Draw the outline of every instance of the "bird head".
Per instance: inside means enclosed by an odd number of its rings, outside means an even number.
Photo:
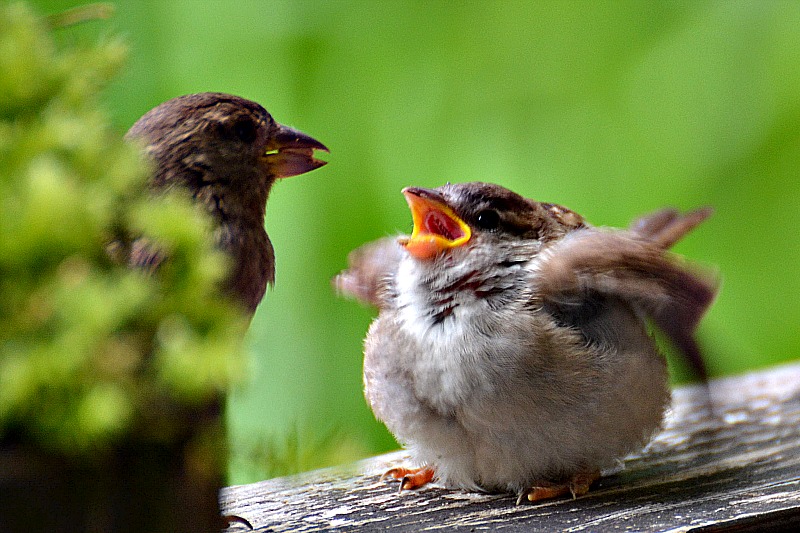
[[[461,253],[482,250],[512,250],[518,245],[530,248],[560,237],[569,231],[585,225],[582,217],[570,210],[557,205],[534,202],[498,185],[475,182],[460,184],[449,184],[433,189],[406,187],[403,191],[411,211],[414,227],[410,236],[400,238],[400,242],[411,255],[422,262],[455,252]]]
[[[326,162],[316,158],[315,151],[329,151],[321,142],[299,131],[276,122],[268,112],[257,103],[235,96],[219,93],[202,93],[178,97],[161,104],[146,114],[134,124],[127,136],[145,143],[146,151],[155,164],[153,183],[156,187],[185,186],[200,198],[224,196],[227,201],[225,207],[216,202],[216,209],[240,209],[248,213],[253,212],[263,220],[264,207],[272,184],[278,179],[299,175],[323,166]],[[226,217],[237,215],[225,212]]]
[[[239,97],[221,93],[200,93],[174,98],[149,111],[131,127],[126,137],[142,144],[146,154],[154,165],[150,186],[157,191],[175,189],[188,191],[196,202],[210,213],[217,225],[213,236],[218,247],[228,253],[232,260],[232,269],[224,288],[252,312],[261,300],[267,287],[274,282],[274,250],[264,227],[266,203],[272,186],[276,180],[309,172],[326,164],[315,156],[316,151],[329,151],[322,143],[299,131],[280,124],[259,104]]]

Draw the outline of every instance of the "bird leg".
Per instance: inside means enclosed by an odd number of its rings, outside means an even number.
[[[435,472],[433,468],[429,466],[419,468],[396,467],[389,470],[382,475],[380,479],[382,480],[388,477],[401,480],[399,491],[416,489],[422,487],[433,480]]]
[[[577,472],[566,482],[556,483],[544,481],[537,484],[519,494],[516,504],[519,505],[526,499],[532,502],[555,498],[570,493],[574,499],[587,493],[592,483],[601,477],[599,470]]]

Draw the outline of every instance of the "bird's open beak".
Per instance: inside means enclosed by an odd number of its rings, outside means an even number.
[[[330,152],[325,145],[313,138],[295,129],[278,124],[278,129],[268,143],[265,158],[271,174],[277,178],[282,178],[294,176],[305,173],[320,167],[328,162],[314,158],[315,149]]]
[[[414,226],[411,236],[401,238],[400,243],[414,256],[419,259],[429,259],[446,250],[460,246],[468,242],[471,236],[471,231],[468,225],[456,215],[446,203],[439,193],[430,189],[407,187],[402,191],[405,196],[411,211]]]

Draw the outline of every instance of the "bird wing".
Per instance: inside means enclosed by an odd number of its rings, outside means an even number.
[[[138,238],[131,244],[130,251],[129,264],[151,274],[155,273],[166,258],[165,252],[147,238]]]
[[[694,337],[696,326],[717,293],[718,283],[716,277],[687,265],[676,256],[665,250],[710,215],[710,209],[691,212],[683,215],[673,210],[663,210],[637,220],[630,230],[607,230],[591,228],[576,231],[560,241],[544,254],[538,276],[539,292],[544,303],[558,312],[574,318],[573,322],[579,327],[582,316],[595,314],[606,297],[620,300],[649,317],[652,321],[686,357],[702,378],[706,377],[700,349]]]
[[[665,249],[671,248],[678,241],[713,214],[713,209],[709,207],[704,207],[681,215],[675,208],[666,208],[646,215],[635,220],[631,225],[629,229],[640,237],[656,244]]]
[[[333,284],[339,294],[348,296],[375,307],[382,308],[387,299],[387,281],[396,273],[403,251],[396,238],[387,237],[366,244],[352,251],[348,256],[348,269],[344,270],[333,279]]]

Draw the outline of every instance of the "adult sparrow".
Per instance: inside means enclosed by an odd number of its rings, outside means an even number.
[[[709,208],[682,214],[669,208],[640,219],[626,230],[593,227],[575,212],[558,205],[530,200],[500,186],[469,182],[430,189],[410,187],[403,190],[415,224],[411,236],[384,239],[356,250],[349,258],[350,267],[334,280],[340,291],[379,307],[365,341],[364,381],[366,398],[375,414],[408,449],[421,468],[394,468],[386,474],[401,480],[400,490],[422,486],[434,478],[446,485],[469,490],[512,492],[532,501],[566,494],[583,495],[604,468],[644,445],[659,428],[670,398],[665,360],[647,329],[648,318],[691,358],[700,358],[692,335],[698,321],[715,296],[717,285],[712,278],[691,271],[666,250],[711,214]]]
[[[314,157],[314,150],[329,151],[322,143],[301,132],[280,124],[259,104],[239,97],[220,93],[201,93],[178,97],[161,104],[144,115],[130,129],[127,136],[145,143],[146,152],[156,165],[152,185],[154,189],[185,188],[210,212],[217,225],[215,238],[219,246],[231,256],[233,267],[223,290],[253,313],[269,285],[273,283],[275,274],[273,247],[264,228],[265,207],[272,186],[277,179],[302,174],[326,164]],[[157,244],[140,238],[130,248],[130,262],[140,266],[155,268],[165,259]]]
[[[175,377],[162,377],[163,366],[149,347],[162,340],[152,324],[132,325],[117,323],[127,314],[98,301],[99,308],[112,311],[111,318],[84,331],[115,329],[106,340],[63,347],[72,367],[70,384],[55,379],[56,388],[47,392],[49,412],[44,418],[65,417],[68,423],[88,426],[74,433],[59,432],[62,445],[40,444],[40,437],[29,438],[42,430],[14,424],[0,436],[0,527],[1,531],[219,532],[226,522],[220,517],[219,494],[226,472],[224,393],[205,376],[213,367],[200,364],[199,390],[174,387]],[[276,179],[307,172],[324,164],[314,158],[314,150],[325,150],[324,144],[276,122],[260,105],[233,95],[209,93],[179,97],[160,105],[142,117],[127,134],[144,146],[153,164],[151,186],[156,192],[172,188],[187,190],[210,214],[217,227],[211,237],[231,258],[233,267],[222,289],[247,312],[253,311],[274,278],[274,252],[263,226],[267,196]],[[108,247],[113,258],[146,270],[158,268],[167,258],[159,243],[122,236]],[[79,439],[88,452],[62,453],[63,443]],[[57,320],[69,307],[62,304],[48,311],[54,318],[41,317],[41,325]],[[86,419],[82,412],[101,404],[100,414]],[[101,374],[96,381],[84,379],[90,370]],[[224,517],[230,521],[247,522],[239,517]],[[111,432],[107,418],[118,423]],[[60,406],[55,398],[70,399]],[[105,423],[91,422],[98,415]],[[222,345],[209,347],[219,353]]]
[[[176,188],[185,190],[212,216],[215,244],[231,258],[231,268],[220,289],[249,315],[253,313],[275,276],[274,251],[264,227],[265,209],[270,190],[277,179],[303,174],[326,164],[314,156],[315,150],[328,151],[323,144],[303,133],[279,123],[259,104],[239,97],[220,93],[201,93],[174,98],[150,110],[130,128],[127,137],[143,144],[147,155],[154,164],[150,185],[155,192]],[[178,407],[185,410],[183,432],[164,448],[151,449],[138,443],[126,443],[131,450],[124,449],[122,464],[147,464],[141,475],[147,480],[147,496],[153,502],[146,527],[138,526],[140,530],[188,531],[221,530],[217,492],[223,486],[224,458],[214,462],[204,446],[219,446],[210,437],[224,434],[222,415],[225,403],[222,394],[216,394],[194,405]],[[167,257],[158,243],[141,236],[123,249],[122,256],[135,266],[147,270],[156,270]],[[173,507],[169,516],[157,514],[152,507]],[[167,410],[174,407],[166,401],[156,408]],[[198,461],[199,449],[205,450],[204,464]],[[124,513],[141,513],[141,509],[124,508]],[[224,517],[229,521],[246,521],[239,517]]]

